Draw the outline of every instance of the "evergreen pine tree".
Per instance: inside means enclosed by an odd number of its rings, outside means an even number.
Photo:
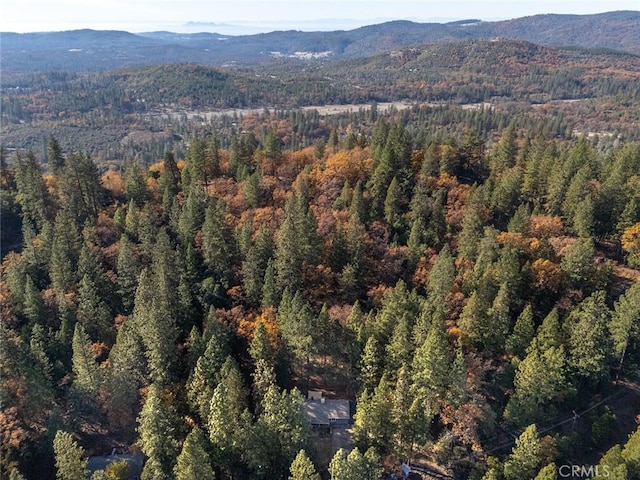
[[[525,236],[528,232],[529,224],[531,213],[528,203],[522,203],[516,210],[513,216],[510,220],[507,227],[508,232],[513,233],[521,233]]]
[[[146,400],[137,420],[138,424],[137,430],[139,434],[141,449],[148,458],[142,473],[142,479],[170,480],[173,476],[173,468],[180,450],[180,444],[177,439],[177,417],[174,410],[163,397],[161,389],[154,384],[149,387]]]
[[[407,315],[403,315],[398,321],[394,329],[389,342],[386,347],[385,370],[388,374],[391,380],[395,380],[397,374],[403,365],[410,363],[413,356],[412,325]]]
[[[278,136],[276,131],[270,129],[267,134],[264,143],[265,158],[267,162],[267,170],[273,175],[282,157],[281,142],[280,138]]]
[[[398,373],[395,390],[392,394],[391,416],[391,420],[393,424],[393,434],[394,446],[393,451],[397,452],[401,457],[411,457],[413,450],[414,444],[421,432],[422,426],[415,411],[420,408],[415,401],[410,388],[411,384],[410,371],[409,366],[403,365]]]
[[[205,154],[206,146],[202,138],[195,137],[190,144],[185,159],[185,166],[182,172],[182,181],[183,191],[187,192],[198,189],[203,189],[207,182],[205,163]]]
[[[629,478],[636,478],[640,473],[640,428],[638,428],[630,435],[622,450],[621,455],[625,462],[628,470]]]
[[[616,232],[621,236],[627,228],[631,227],[637,223],[640,223],[640,195],[636,194],[631,197],[626,204],[623,211],[619,217],[619,221],[616,225]]]
[[[593,383],[608,380],[609,370],[609,363],[613,354],[613,343],[610,336],[609,327],[611,320],[611,312],[607,306],[605,292],[599,291],[590,296],[578,305],[569,315],[566,321],[566,327],[568,331],[568,347],[569,365],[578,377]]]
[[[421,217],[417,217],[413,220],[407,244],[408,250],[408,259],[412,269],[415,267],[422,256],[426,246],[424,243],[425,231],[425,225],[424,221]]]
[[[206,200],[204,192],[200,189],[195,189],[189,191],[180,214],[178,225],[178,230],[180,241],[182,245],[193,244],[197,232],[201,229],[204,219],[204,207]]]
[[[520,169],[515,166],[503,172],[496,181],[495,187],[491,193],[491,204],[498,215],[497,219],[500,224],[504,225],[506,219],[512,216],[518,205],[521,192],[522,176]]]
[[[613,341],[614,355],[619,364],[620,371],[627,366],[631,367],[640,361],[640,283],[636,283],[629,288],[618,300],[614,306],[614,312],[610,326],[611,336]]]
[[[230,401],[230,395],[229,388],[226,382],[220,382],[215,388],[210,398],[208,422],[209,438],[214,448],[214,461],[229,470],[239,455],[239,447],[240,447],[238,431],[241,425],[239,416],[235,414],[234,407]]]
[[[105,272],[100,259],[95,251],[101,248],[97,246],[99,241],[94,227],[87,223],[83,230],[83,241],[80,248],[77,277],[81,282],[85,275],[95,284],[96,291],[101,298],[105,298],[109,296],[110,292],[109,286],[105,277]]]
[[[272,366],[274,365],[275,355],[266,329],[263,323],[261,322],[256,325],[254,330],[253,337],[250,343],[249,350],[250,355],[255,365],[259,362],[263,361]]]
[[[393,226],[399,226],[398,223],[401,205],[401,194],[399,185],[396,177],[393,177],[387,190],[384,202],[384,217],[387,222]]]
[[[333,210],[341,210],[346,208],[350,206],[352,199],[353,192],[350,185],[348,180],[345,180],[340,194],[337,198],[332,205]]]
[[[34,368],[39,370],[39,375],[49,384],[51,380],[52,366],[45,348],[48,339],[42,326],[38,324],[35,324],[32,330],[29,343],[29,350],[30,356],[35,362]]]
[[[56,179],[58,186],[57,192],[62,209],[73,213],[73,218],[75,225],[80,226],[88,219],[97,219],[98,210],[103,201],[104,190],[101,184],[99,172],[96,165],[86,153],[73,152],[67,155],[65,165]]]
[[[104,301],[99,295],[96,286],[88,275],[85,275],[80,282],[79,295],[79,300],[77,312],[77,319],[83,326],[88,335],[96,342],[104,342],[111,345],[115,339],[115,333],[113,329],[112,315]]]
[[[393,395],[391,385],[387,375],[383,374],[378,384],[371,394],[365,390],[359,398],[355,416],[354,417],[354,437],[359,445],[373,445],[386,449],[391,445],[393,433],[392,413],[389,407],[393,400]]]
[[[76,323],[72,343],[73,354],[72,359],[73,367],[73,371],[75,375],[73,385],[75,389],[84,394],[91,396],[96,396],[102,382],[101,377],[101,373],[95,359],[95,356],[91,347],[91,341],[80,323]]]
[[[307,455],[304,449],[303,449],[298,452],[298,454],[291,464],[290,471],[289,480],[320,480],[320,477],[311,461]]]
[[[440,172],[440,167],[439,146],[435,141],[431,141],[428,146],[424,149],[423,158],[420,171],[421,175],[434,177],[438,176]]]
[[[493,172],[498,173],[515,166],[518,150],[515,135],[515,127],[512,122],[507,129],[503,132],[494,155]]]
[[[365,259],[365,242],[367,234],[364,224],[358,219],[358,215],[354,214],[350,214],[346,232],[346,239],[348,255],[349,259],[348,264],[352,266],[357,276],[361,272],[364,267]]]
[[[543,320],[542,324],[538,328],[536,336],[540,349],[544,351],[552,347],[558,347],[564,343],[564,336],[561,327],[558,309],[554,308],[549,313]]]
[[[132,320],[143,341],[151,378],[161,384],[168,381],[172,374],[173,366],[176,359],[175,344],[177,337],[177,331],[175,325],[175,320],[172,315],[173,308],[166,295],[170,295],[166,284],[168,279],[164,279],[162,284],[157,281],[158,276],[151,274],[148,269],[144,269],[141,274],[136,292]],[[161,262],[165,260],[161,257],[156,261]]]
[[[534,479],[535,480],[557,480],[558,468],[555,463],[550,463],[541,469]]]
[[[478,288],[482,281],[488,279],[491,272],[491,268],[498,257],[499,247],[497,240],[498,231],[491,227],[485,227],[482,238],[478,247],[478,254],[471,277],[465,286],[470,289]]]
[[[382,374],[383,360],[382,349],[374,334],[368,337],[368,338],[364,346],[360,363],[360,371],[361,383],[363,390],[368,390],[372,391],[378,383]]]
[[[547,152],[547,157],[551,156],[553,151],[547,144],[542,136],[538,136],[533,142],[524,168],[522,192],[528,199],[534,201],[535,206],[539,206],[543,199],[543,195],[545,190],[545,175],[543,166],[545,151]],[[552,157],[553,162],[555,165],[555,158]]]
[[[464,331],[471,343],[492,350],[498,351],[502,345],[504,345],[506,330],[494,330],[495,324],[494,319],[488,313],[495,297],[495,286],[491,278],[485,278],[471,295],[460,316],[458,324],[460,328]]]
[[[140,232],[140,210],[137,205],[133,202],[129,202],[127,207],[127,211],[125,216],[124,227],[124,232],[132,241],[138,239]]]
[[[49,270],[52,286],[56,290],[67,292],[71,291],[77,281],[76,272],[79,240],[75,221],[70,212],[61,209],[56,216],[54,227],[53,243],[51,249],[51,256]]]
[[[339,449],[333,457],[329,465],[329,472],[331,476],[331,480],[377,480],[383,472],[379,465],[379,460],[377,454],[372,447],[363,455],[357,447],[348,453],[343,449]]]
[[[531,342],[535,334],[535,328],[532,309],[530,304],[529,303],[517,318],[512,334],[507,338],[506,345],[506,350],[516,356],[522,357],[528,346]]]
[[[349,260],[347,239],[341,223],[338,223],[333,233],[329,255],[328,262],[334,272],[341,272]]]
[[[460,406],[465,400],[467,396],[467,376],[466,363],[461,341],[459,339],[455,348],[452,366],[450,373],[450,384],[447,393],[447,402],[452,406],[456,408]]]
[[[302,265],[303,261],[302,254],[299,243],[300,239],[296,226],[295,211],[295,203],[292,199],[287,202],[284,219],[280,227],[277,238],[275,257],[275,267],[277,274],[276,279],[279,290],[283,292],[285,288],[295,292],[300,286],[302,282]]]
[[[24,301],[23,312],[25,316],[31,324],[39,323],[43,321],[44,313],[45,313],[44,304],[40,291],[38,291],[30,275],[26,274],[26,278],[24,292]]]
[[[392,164],[393,162],[391,149],[386,146],[378,162],[370,181],[370,186],[368,186],[371,196],[371,204],[370,213],[372,218],[380,218],[384,212],[384,201],[389,188],[393,173]]]
[[[75,317],[72,304],[63,292],[56,292],[56,297],[58,308],[58,314],[57,318],[60,325],[55,335],[56,337],[56,341],[60,349],[59,355],[62,363],[66,366],[70,365],[71,361],[71,347],[75,324]]]
[[[280,391],[275,385],[271,385],[267,390],[261,402],[262,409],[252,430],[251,443],[253,447],[249,460],[255,470],[270,478],[281,478],[285,476],[297,454],[304,446],[310,427],[301,410],[304,399],[297,390],[288,391]]]
[[[219,372],[229,352],[228,341],[227,337],[221,329],[216,329],[212,333],[207,343],[206,349],[202,355],[197,361],[195,368],[187,384],[187,394],[190,404],[194,411],[198,412],[201,418],[206,419],[209,417],[209,405],[211,396],[220,379]]]
[[[227,389],[227,401],[231,406],[234,416],[240,418],[242,414],[248,407],[248,391],[244,383],[243,375],[238,364],[230,354],[225,360],[219,372],[220,382],[225,384]]]
[[[123,235],[120,240],[118,253],[117,266],[117,292],[120,298],[124,314],[129,315],[133,312],[135,294],[137,287],[138,278],[140,274],[140,266],[132,243],[126,235]]]
[[[22,312],[24,307],[26,281],[27,279],[27,262],[23,255],[10,255],[5,258],[5,273],[6,289],[8,300],[17,312]],[[32,279],[31,281],[33,290],[36,290]]]
[[[571,224],[572,224],[572,228],[575,234],[581,237],[589,237],[593,234],[594,228],[594,203],[591,196],[587,195],[584,199],[577,204]]]
[[[65,159],[62,153],[61,148],[57,139],[51,134],[48,139],[47,146],[47,157],[49,169],[52,174],[57,177],[61,172],[65,165]]]
[[[516,441],[516,445],[512,451],[512,453],[504,465],[504,472],[506,480],[521,480],[527,478],[532,478],[538,470],[540,463],[540,444],[535,423],[526,428]]]
[[[430,221],[428,225],[426,235],[427,239],[427,243],[437,246],[443,244],[447,228],[447,225],[445,215],[446,194],[446,189],[442,188],[435,192],[432,197],[432,209]]]
[[[413,219],[420,219],[424,222],[426,222],[432,211],[432,197],[431,199],[432,188],[426,181],[425,177],[419,177],[415,186],[410,203],[410,208]]]
[[[210,274],[213,285],[209,287],[215,298],[220,298],[224,296],[224,293],[229,286],[230,278],[231,266],[235,256],[235,252],[233,246],[233,236],[225,221],[225,211],[224,207],[220,201],[210,200],[205,211],[205,218],[202,227],[202,253],[205,266]]]
[[[494,338],[486,337],[485,346],[496,352],[500,352],[504,350],[507,335],[512,326],[511,317],[511,302],[514,300],[513,291],[508,282],[504,282],[500,287],[487,314],[489,325],[489,329],[494,332]]]
[[[86,452],[77,443],[69,433],[62,431],[58,431],[55,436],[53,443],[57,473],[56,478],[59,480],[85,480],[87,471],[86,469],[87,463]]]
[[[278,302],[279,296],[277,290],[275,268],[272,260],[270,257],[265,268],[264,281],[262,287],[262,297],[261,304],[263,308],[274,307]]]
[[[515,378],[515,391],[508,403],[504,414],[506,418],[522,426],[540,419],[552,408],[554,403],[558,403],[571,394],[574,389],[568,380],[566,355],[562,346],[542,350],[537,340],[534,338],[527,352],[527,356],[518,365]]]
[[[173,197],[178,193],[179,189],[180,173],[173,153],[169,151],[165,153],[163,161],[163,170],[159,179],[159,185],[162,193],[163,203],[165,196],[169,198]]]
[[[440,316],[436,316],[433,320],[425,341],[417,349],[413,361],[413,381],[412,385],[414,397],[418,398],[425,406],[430,405],[435,412],[436,403],[443,399],[450,382],[450,374],[453,361],[452,353],[447,339],[445,326]]]
[[[451,292],[455,279],[455,269],[454,260],[449,249],[448,245],[445,245],[440,252],[429,274],[427,282],[428,300],[435,309],[439,309],[443,312],[447,313],[446,299]]]
[[[45,224],[51,221],[50,205],[52,205],[38,162],[34,154],[30,152],[25,157],[19,154],[16,157],[16,181],[18,192],[17,200],[21,207],[25,222],[29,222],[35,228],[36,232],[40,232],[44,228]]]
[[[176,460],[176,464],[174,468],[175,480],[214,480],[215,476],[207,450],[206,440],[202,432],[196,425],[187,436],[182,446],[181,451]]]
[[[568,224],[575,228],[574,221],[576,217],[576,213],[580,205],[584,200],[584,199],[589,197],[588,185],[593,175],[591,165],[587,164],[578,170],[571,180],[567,189],[562,206],[562,213]]]
[[[264,360],[261,359],[255,362],[255,369],[252,376],[253,386],[252,390],[254,398],[254,403],[258,412],[262,411],[262,402],[269,388],[276,383],[275,373],[273,365]]]
[[[349,206],[349,211],[350,217],[352,217],[358,222],[365,222],[365,205],[363,197],[363,189],[362,182],[359,180],[356,184],[353,191],[351,202]]]
[[[273,244],[271,236],[266,226],[262,226],[259,231],[254,244],[248,250],[245,260],[242,265],[243,284],[248,302],[252,305],[256,306],[260,304],[265,273],[267,264],[273,253]]]
[[[393,288],[388,289],[383,296],[381,309],[375,317],[375,321],[372,326],[376,336],[380,342],[385,343],[391,335],[399,318],[406,314],[411,328],[422,307],[422,300],[415,291],[409,291],[405,282],[401,278]]]
[[[314,331],[313,318],[313,313],[309,304],[305,301],[298,291],[289,301],[289,295],[284,295],[279,307],[277,316],[278,324],[284,342],[292,355],[298,369],[304,368],[306,375],[308,371],[310,355],[315,352],[313,338]]]
[[[483,222],[481,214],[482,205],[481,202],[482,195],[480,189],[476,187],[469,195],[466,205],[466,209],[462,224],[462,230],[459,235],[458,240],[458,251],[460,257],[474,260],[477,258],[479,241],[482,235]]]
[[[136,160],[129,162],[125,169],[125,189],[129,203],[135,203],[138,208],[141,208],[149,197],[149,192],[147,188],[145,177],[145,172]]]
[[[139,388],[143,385],[146,375],[146,362],[143,343],[134,326],[132,319],[129,319],[122,324],[118,330],[115,344],[109,352],[106,384],[108,396],[108,414],[111,425],[117,428],[128,427],[135,422],[135,415],[139,405]]]
[[[247,177],[244,182],[244,198],[246,203],[248,207],[252,208],[256,208],[260,206],[261,201],[260,194],[260,175],[258,170]]]

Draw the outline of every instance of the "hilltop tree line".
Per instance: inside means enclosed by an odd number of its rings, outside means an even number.
[[[445,137],[404,121],[401,115],[372,119],[371,134],[330,135],[306,148],[288,149],[277,129],[269,127],[260,138],[249,132],[226,141],[214,135],[193,137],[183,157],[167,151],[162,160],[149,166],[130,160],[123,172],[100,172],[88,154],[63,151],[55,138],[48,139],[46,172],[33,152],[1,153],[2,225],[12,225],[11,250],[3,257],[1,298],[2,470],[13,478],[83,478],[87,455],[114,442],[137,445],[146,457],[142,478],[318,478],[318,472],[334,480],[379,478],[384,465],[427,455],[458,478],[554,478],[555,465],[581,460],[582,449],[595,449],[622,479],[639,475],[638,431],[615,447],[616,415],[605,405],[593,409],[581,431],[543,430],[574,412],[584,411],[612,391],[614,380],[633,378],[640,362],[640,290],[635,269],[640,263],[640,146],[635,142],[604,149],[584,138],[566,140],[528,131],[512,122],[492,142],[472,129]],[[339,450],[328,465],[318,464],[301,406],[312,377],[320,370],[345,379],[356,402],[353,451]],[[519,439],[504,449],[504,430]]]
[[[420,129],[436,104],[447,105],[458,117],[460,106],[475,108],[473,104],[491,104],[489,108],[523,115],[528,123],[544,123],[544,128],[568,139],[575,129],[609,136],[613,139],[637,140],[640,136],[637,123],[638,91],[638,59],[631,54],[573,49],[557,49],[511,40],[471,40],[413,47],[365,58],[336,61],[327,60],[306,62],[278,60],[250,67],[211,67],[189,64],[136,67],[99,73],[44,72],[24,74],[7,73],[0,99],[4,146],[46,153],[46,138],[51,133],[71,151],[89,151],[98,163],[140,156],[146,163],[153,163],[168,150],[185,153],[185,145],[194,136],[202,136],[203,127],[215,130],[225,139],[227,129],[241,135],[242,114],[228,116],[223,120],[210,117],[226,109],[279,109],[296,118],[287,119],[289,133],[280,135],[288,149],[297,150],[328,136],[328,132],[350,123],[351,119],[323,119],[325,124],[319,128],[317,115],[303,115],[298,109],[309,106],[342,105],[370,105],[382,102],[412,102],[420,111],[416,127]],[[481,133],[491,131],[486,120],[479,120],[469,127]],[[436,110],[432,121],[437,122],[441,113]],[[534,126],[523,127],[533,132]]]
[[[290,108],[308,105],[347,104],[404,100],[428,102],[476,103],[499,98],[532,103],[542,103],[552,100],[616,97],[619,102],[638,102],[637,57],[631,54],[545,47],[522,41],[501,39],[440,43],[417,46],[358,59],[306,62],[303,69],[298,61],[271,61],[255,67],[209,67],[192,64],[163,65],[122,69],[101,73],[84,73],[50,72],[43,74],[11,74],[7,80],[12,87],[2,93],[3,118],[10,121],[31,121],[53,115],[66,117],[75,112],[82,113],[99,110],[112,119],[127,114],[149,112],[164,106],[194,110],[203,109],[261,107],[267,105]]]

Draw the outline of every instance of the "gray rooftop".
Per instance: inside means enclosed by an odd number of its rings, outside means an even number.
[[[312,425],[329,425],[336,421],[350,421],[350,409],[349,400],[342,400],[324,399],[324,403],[318,400],[307,400],[303,406],[303,410],[306,417]]]

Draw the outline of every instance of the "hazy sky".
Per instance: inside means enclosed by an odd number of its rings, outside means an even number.
[[[381,0],[287,0],[265,1],[248,0],[222,1],[200,0],[2,0],[0,7],[0,31],[22,32],[67,30],[85,28],[123,30],[134,32],[165,30],[180,32],[211,31],[226,34],[242,34],[285,29],[316,30],[350,29],[363,25],[396,19],[440,22],[473,18],[488,20],[506,19],[541,13],[565,13],[588,14],[619,10],[640,10],[640,0],[577,1],[551,0],[445,0],[403,0],[399,1]]]

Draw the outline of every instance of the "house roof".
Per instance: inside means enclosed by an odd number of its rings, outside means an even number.
[[[306,417],[312,425],[328,425],[334,421],[347,420],[351,420],[349,400],[343,400],[325,399],[324,402],[316,400],[307,400],[303,406],[303,410]]]

